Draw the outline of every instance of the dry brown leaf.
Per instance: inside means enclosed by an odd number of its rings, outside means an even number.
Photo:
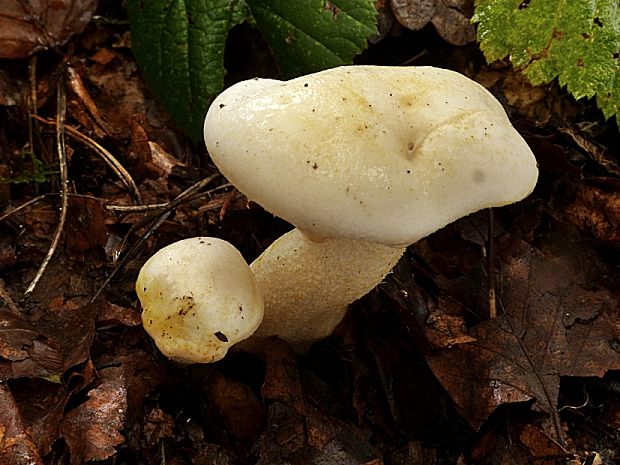
[[[106,459],[116,452],[115,447],[124,442],[124,438],[120,431],[123,429],[127,407],[127,392],[125,387],[116,380],[106,380],[99,386],[88,393],[88,400],[65,415],[62,425],[63,435],[71,451],[71,464],[81,464],[87,461]]]
[[[80,123],[93,132],[97,138],[101,138],[107,135],[112,135],[112,130],[107,123],[102,117],[96,104],[85,85],[79,73],[72,66],[67,67],[68,83],[73,93],[69,101],[70,114],[77,119]]]
[[[556,407],[560,376],[602,376],[609,370],[620,369],[620,356],[614,336],[614,324],[619,317],[618,297],[607,290],[588,289],[584,277],[568,257],[546,255],[522,243],[519,255],[508,258],[504,265],[504,289],[501,295],[506,313],[493,320],[475,325],[469,333],[477,342],[456,347],[428,357],[429,364],[437,377],[452,397],[464,416],[473,427],[478,428],[499,405],[535,399],[537,408],[549,412]]]
[[[69,368],[84,361],[88,355],[94,332],[94,318],[97,305],[80,305],[80,299],[66,299],[59,297],[51,300],[47,307],[45,317],[35,322],[4,312],[0,312],[0,380],[24,377],[59,377]]]
[[[107,235],[106,220],[109,214],[101,200],[88,197],[73,197],[69,199],[67,221],[65,228],[66,240],[66,244],[68,255],[74,260],[83,260],[85,252],[91,249],[98,249],[102,251],[106,245],[108,239]]]
[[[436,308],[431,308],[426,320],[425,335],[428,341],[434,349],[451,347],[455,345],[475,342],[475,338],[467,333],[464,319],[462,315],[455,315],[453,310],[448,308],[457,306],[455,302],[439,297]]]
[[[119,55],[118,59],[106,65],[101,65],[95,62],[81,75],[91,86],[97,94],[97,108],[101,119],[105,121],[109,132],[113,133],[116,139],[129,139],[131,135],[131,120],[137,115],[145,119],[146,107],[143,90],[144,84],[140,77],[135,63]]]
[[[107,326],[113,326],[118,324],[126,326],[139,326],[141,323],[141,315],[136,309],[132,308],[123,307],[104,300],[99,310],[97,317],[97,321],[100,325]]]
[[[23,423],[19,410],[11,392],[5,383],[0,382],[0,462],[4,465],[43,465],[43,462]]]
[[[16,59],[26,57],[37,51],[64,44],[73,34],[81,32],[89,22],[97,6],[98,0],[33,0],[29,1],[17,0],[3,0],[0,4],[0,58]]]
[[[581,185],[577,192],[577,197],[574,202],[569,205],[565,212],[567,220],[574,224],[587,233],[591,234],[599,241],[616,249],[620,249],[620,192],[607,192],[592,186],[585,185]]]
[[[371,444],[367,436],[354,425],[340,419],[335,421],[330,415],[330,405],[319,407],[304,399],[305,386],[302,381],[293,350],[282,340],[271,338],[265,350],[266,372],[262,392],[268,404],[267,429],[255,445],[255,449],[260,458],[256,465],[299,465],[313,463],[328,465],[342,465],[375,464],[378,453]]]
[[[25,426],[32,441],[37,448],[41,456],[45,456],[51,452],[53,443],[61,436],[60,426],[64,413],[65,407],[70,395],[66,385],[51,382],[40,379],[23,379],[12,383],[13,393]],[[74,377],[72,385],[77,385],[76,381]]]
[[[305,405],[299,372],[296,363],[295,355],[290,346],[280,339],[271,338],[265,349],[267,363],[264,382],[262,388],[262,394],[264,398],[271,399],[283,402],[292,407],[300,414],[305,413]]]
[[[567,458],[565,449],[543,431],[536,427],[528,424],[524,426],[520,434],[519,438],[522,443],[530,452],[533,457],[549,457],[548,461],[539,459],[535,462],[541,465],[555,465],[559,459],[563,459]]]
[[[380,42],[383,38],[387,36],[392,29],[396,21],[391,7],[390,0],[377,0],[375,3],[375,7],[377,11],[377,27],[378,33],[370,38],[369,39],[369,43],[374,44]]]
[[[474,26],[471,22],[471,14],[467,14],[459,7],[458,2],[445,0],[437,0],[437,9],[431,20],[439,35],[450,44],[460,46],[476,41],[476,32]]]
[[[0,312],[0,380],[23,377],[42,377],[58,375],[62,368],[62,359],[61,348],[55,341],[42,335],[31,323],[20,317],[7,312]]]
[[[264,428],[264,407],[254,394],[248,385],[231,380],[215,372],[214,372],[208,386],[210,397],[222,418],[227,431],[231,433],[235,438],[244,439],[256,440]]]
[[[162,366],[155,363],[147,353],[143,351],[120,346],[115,349],[109,348],[107,353],[100,358],[96,360],[97,364],[109,367],[99,371],[100,376],[105,380],[120,386],[126,391],[127,405],[127,416],[133,419],[138,416],[143,402],[156,385],[160,384],[164,375]]]
[[[425,26],[433,17],[437,9],[436,0],[391,0],[393,13],[400,24],[405,27],[412,30],[418,30]]]
[[[473,12],[473,3],[469,0],[391,0],[392,9],[397,20],[402,26],[412,30],[420,30],[431,21],[439,35],[450,44],[460,46],[475,41],[476,37],[475,28],[470,22]]]
[[[143,433],[145,442],[148,447],[152,447],[158,444],[161,439],[168,437],[173,437],[174,433],[174,419],[159,408],[154,408],[147,415],[144,422]]]

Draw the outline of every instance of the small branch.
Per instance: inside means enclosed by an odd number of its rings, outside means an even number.
[[[52,194],[42,194],[32,199],[27,201],[21,205],[10,211],[0,216],[0,222],[4,221],[5,219],[14,214],[26,208],[31,205],[40,201]],[[56,195],[58,194],[54,194],[52,195]]]
[[[134,225],[128,233],[129,235],[138,227],[149,224],[146,232],[127,252],[120,260],[115,268],[93,296],[90,301],[91,303],[95,301],[114,277],[135,254],[141,246],[159,227],[170,215],[173,210],[182,203],[189,199],[215,179],[221,175],[218,173],[205,178],[192,185],[163,207],[161,211],[151,215],[139,223],[140,226]]]
[[[52,197],[61,195],[61,193],[46,193],[29,200],[15,208],[5,213],[0,216],[0,222],[4,221],[4,220],[13,215],[35,203],[36,203],[48,197]],[[102,200],[94,196],[82,194],[70,193],[67,195],[71,198],[86,198],[99,201],[103,201]]]
[[[78,141],[89,147],[97,153],[117,176],[129,192],[135,204],[142,204],[141,197],[138,187],[129,173],[115,157],[106,149],[91,138],[83,134],[72,126],[67,125],[65,128],[68,135]],[[54,125],[58,123],[33,115],[30,116],[47,125]]]
[[[493,208],[488,208],[488,223],[487,254],[487,289],[488,315],[489,319],[493,319],[497,317],[496,287],[495,272],[495,256],[494,233],[494,219]]]
[[[28,96],[28,109],[31,114],[36,115],[37,113],[37,85],[36,81],[37,59],[37,55],[35,54],[29,59],[28,70],[29,91]],[[29,149],[32,158],[34,155],[34,139],[35,125],[33,120],[29,118],[28,121],[28,139]],[[34,174],[37,175],[37,164],[33,163]],[[35,190],[38,194],[39,187],[37,183],[35,183]]]
[[[64,74],[61,74],[57,86],[57,104],[56,127],[56,146],[59,162],[61,189],[61,208],[59,221],[51,243],[46,256],[41,264],[37,273],[25,292],[25,295],[31,294],[44,273],[51,260],[60,241],[63,232],[68,210],[68,182],[67,163],[65,141],[65,132],[66,100],[64,81]]]
[[[141,213],[145,212],[163,210],[170,206],[170,201],[165,203],[154,204],[136,205],[129,206],[125,205],[107,205],[106,209],[117,212],[122,212]],[[190,200],[195,200],[202,197],[210,195],[220,190],[228,189],[232,187],[231,183],[227,183],[203,193],[198,193],[192,196]]]
[[[516,340],[539,384],[543,392],[553,423],[558,444],[563,448],[565,448],[566,443],[562,429],[559,413],[545,382],[541,374],[537,368],[524,343],[520,336],[516,332],[512,319],[506,312],[500,299],[499,303],[506,322],[510,328],[510,332]],[[542,401],[542,399],[537,400]]]
[[[171,211],[181,204],[194,198],[194,195],[220,175],[218,174],[214,174],[197,182],[188,188],[159,210],[136,223],[131,227],[126,236],[129,237],[135,231],[157,220],[159,216]],[[207,195],[222,186],[206,193]]]

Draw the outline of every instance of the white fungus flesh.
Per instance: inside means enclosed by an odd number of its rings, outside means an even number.
[[[246,196],[297,227],[299,231],[282,237],[251,265],[265,299],[265,320],[256,335],[279,335],[295,345],[328,335],[342,316],[344,307],[376,285],[388,272],[406,247],[457,219],[481,209],[506,205],[523,199],[533,191],[538,175],[536,160],[528,146],[511,124],[501,104],[484,87],[456,72],[430,67],[397,67],[351,66],[336,68],[284,82],[275,80],[255,79],[235,84],[215,99],[206,116],[204,134],[209,154],[222,173]],[[367,253],[355,242],[374,243],[373,253]],[[361,254],[351,262],[356,250]],[[349,293],[354,287],[360,294]]]
[[[287,220],[311,236],[322,237],[344,237],[395,245],[408,245],[461,217],[483,208],[508,204],[524,198],[533,190],[537,177],[537,165],[531,150],[510,123],[501,104],[481,85],[455,72],[431,67],[398,67],[351,66],[332,69],[288,81],[257,79],[241,82],[224,91],[211,105],[205,121],[205,140],[211,157],[221,171],[240,191],[272,213]]]
[[[276,335],[292,343],[297,348],[303,350],[313,342],[329,335],[341,320],[346,312],[348,305],[373,289],[396,264],[405,249],[364,241],[355,241],[347,239],[333,239],[317,243],[309,239],[298,229],[294,229],[278,239],[250,265],[264,298],[265,308],[273,309],[290,308],[292,303],[303,311],[287,311],[285,317],[278,311],[266,312],[262,323],[252,339]]]
[[[136,290],[142,306],[142,319],[144,328],[150,335],[161,352],[169,358],[181,363],[207,363],[217,361],[224,357],[231,346],[248,337],[257,329],[263,317],[263,301],[255,279],[242,255],[228,242],[213,237],[196,237],[179,241],[161,249],[147,261],[141,269],[136,284]]]

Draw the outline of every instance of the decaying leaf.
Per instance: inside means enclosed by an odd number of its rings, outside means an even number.
[[[0,385],[0,463],[7,465],[22,465],[27,464],[38,465],[42,465],[43,462],[22,421],[21,415],[11,392],[6,384],[2,382]]]
[[[235,437],[241,439],[249,439],[253,440],[257,439],[264,426],[264,407],[247,384],[236,382],[214,372],[208,387],[209,395],[222,418],[226,429]]]
[[[455,45],[465,45],[469,43],[474,42],[476,38],[475,29],[470,20],[474,11],[467,13],[465,8],[466,4],[472,5],[470,1],[464,0],[437,0],[437,9],[431,21],[434,26],[441,37],[449,43]]]
[[[11,75],[10,71],[4,69],[0,69],[0,105],[5,106],[15,106],[22,102],[25,97],[25,82],[24,80]]]
[[[425,26],[433,17],[436,11],[437,7],[435,0],[391,0],[393,12],[399,23],[405,27],[412,30],[418,30]]]
[[[80,305],[79,299],[54,298],[48,305],[48,313],[45,318],[35,322],[29,321],[22,317],[5,312],[0,312],[0,380],[25,377],[43,377],[57,380],[65,370],[86,360],[94,332],[94,317],[97,305]]]
[[[63,435],[71,451],[71,464],[80,464],[88,461],[105,459],[112,455],[116,452],[115,447],[125,441],[121,431],[124,425],[125,413],[127,409],[127,392],[124,386],[114,380],[108,380],[88,393],[88,400],[71,411],[67,413],[63,421]]]
[[[23,377],[42,377],[57,376],[61,372],[62,362],[61,348],[56,342],[45,336],[35,329],[33,325],[18,316],[5,312],[0,312],[0,380]]]
[[[616,249],[620,249],[620,192],[607,191],[591,186],[581,185],[577,193],[577,197],[573,203],[566,209],[565,214],[568,220],[586,232],[593,235],[596,239]]]
[[[553,465],[557,462],[552,458],[557,457],[563,458],[561,457],[567,452],[563,447],[538,428],[532,425],[525,425],[520,433],[519,438],[522,443],[530,451],[533,456],[542,457],[549,457],[549,460],[541,460],[538,462],[542,465]]]
[[[377,0],[375,3],[375,7],[377,11],[377,34],[368,39],[371,44],[377,43],[382,39],[387,36],[392,29],[396,21],[396,20],[391,7],[390,0]]]
[[[85,197],[78,197],[69,199],[68,211],[69,211],[67,224],[65,228],[67,236],[67,249],[70,256],[76,260],[83,260],[84,253],[91,249],[96,249],[103,250],[107,242],[106,220],[107,212],[102,202],[96,199]]]
[[[26,57],[37,51],[64,44],[73,34],[81,32],[89,22],[97,6],[98,0],[43,0],[33,1],[11,0],[3,0],[0,4],[0,58],[16,59]]]
[[[141,324],[141,318],[139,313],[135,309],[123,307],[104,300],[100,308],[97,318],[97,323],[107,326],[113,326],[118,324],[126,326],[137,326]]]
[[[22,379],[11,383],[11,388],[24,425],[30,438],[42,457],[49,454],[55,441],[61,437],[61,422],[65,412],[65,408],[71,393],[64,384],[54,383],[41,379]],[[75,372],[72,384],[77,388],[85,379],[82,373]]]
[[[172,437],[174,433],[174,421],[172,417],[158,408],[153,408],[148,414],[145,419],[145,423],[143,429],[144,439],[148,447],[153,447],[162,439],[166,437]]]
[[[392,9],[396,18],[401,25],[412,30],[418,30],[432,22],[440,36],[449,43],[456,45],[464,45],[474,41],[476,37],[475,29],[470,20],[473,13],[473,5],[471,0],[391,0]]]
[[[331,418],[329,414],[329,406],[317,406],[304,398],[304,386],[297,365],[294,352],[285,342],[273,338],[266,348],[266,372],[262,392],[268,403],[267,429],[255,445],[260,458],[258,465],[319,463],[326,465],[379,464],[376,451],[364,433],[353,424]]]
[[[534,400],[537,408],[548,412],[556,408],[560,376],[602,376],[609,370],[620,369],[620,356],[615,339],[614,325],[619,316],[618,297],[609,291],[591,288],[570,258],[543,253],[523,243],[516,255],[507,258],[503,266],[504,286],[501,296],[505,313],[493,320],[485,321],[473,327],[469,334],[477,340],[471,344],[461,344],[452,349],[428,357],[430,366],[471,425],[476,428],[500,405],[507,403]]]

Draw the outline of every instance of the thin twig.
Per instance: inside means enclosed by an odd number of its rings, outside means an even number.
[[[36,115],[37,113],[37,87],[36,80],[37,58],[37,54],[35,54],[29,59],[28,70],[29,91],[28,96],[28,109],[31,114]],[[31,153],[34,153],[34,137],[35,125],[32,119],[28,118],[28,131],[29,149]],[[39,185],[35,182],[35,190],[38,194]],[[33,163],[36,176],[37,164]]]
[[[126,234],[125,238],[129,237],[137,230],[148,225],[157,220],[159,216],[174,209],[182,203],[191,200],[196,193],[219,176],[219,174],[215,174],[201,180],[191,186],[181,193],[160,210],[147,216],[133,225]],[[124,248],[124,242],[120,248]]]
[[[553,422],[555,431],[557,438],[557,442],[564,448],[566,444],[564,437],[560,420],[557,408],[550,394],[544,381],[526,347],[523,341],[516,331],[511,318],[505,310],[501,299],[499,299],[499,305],[510,329],[511,334],[515,337],[520,348],[525,357],[541,388],[545,397],[545,401],[547,402]],[[524,296],[526,299],[530,296]]]
[[[166,208],[170,205],[170,202],[164,202],[166,203],[138,205],[107,205],[106,208],[111,211],[120,212],[142,213],[144,212],[162,210]],[[197,193],[188,200],[195,200],[204,196],[211,195],[217,191],[231,188],[233,184],[227,183],[203,193]]]
[[[493,208],[488,208],[488,224],[487,255],[487,287],[488,313],[489,319],[493,319],[497,317],[496,287],[495,272],[495,257],[494,234],[494,221]]]
[[[166,204],[166,206],[159,211],[150,215],[133,225],[127,233],[126,237],[130,237],[133,233],[135,231],[157,220],[159,216],[174,209],[182,203],[193,197],[193,195],[220,175],[219,174],[215,174],[201,180],[191,186],[182,192],[174,199]]]
[[[129,192],[135,204],[141,204],[141,196],[138,188],[135,182],[129,173],[115,157],[106,149],[91,138],[83,134],[72,126],[66,125],[65,128],[68,135],[89,147],[99,154],[104,161],[114,172]],[[48,125],[54,125],[56,122],[33,115],[32,117],[41,122]]]
[[[159,227],[170,215],[172,211],[166,211],[151,224],[145,233],[129,250],[120,260],[115,268],[106,279],[93,296],[90,301],[91,304],[96,300],[110,282],[136,252],[139,248]]]
[[[429,52],[426,48],[419,53],[408,59],[403,62],[401,62],[399,66],[406,66],[414,64],[417,61],[423,57],[429,54]]]
[[[138,223],[142,225],[150,223],[145,233],[127,252],[120,260],[117,265],[90,300],[91,303],[95,301],[115,276],[135,254],[146,240],[150,237],[169,216],[175,208],[199,191],[215,179],[221,175],[219,173],[207,177],[189,187],[167,204],[163,211],[150,215],[144,220]],[[130,230],[126,237],[130,236],[132,232],[138,227],[135,225]]]
[[[52,195],[58,195],[56,194],[52,194],[46,193],[48,194],[43,194],[36,197],[26,202],[12,210],[0,216],[0,222],[3,221],[10,216],[45,198],[46,197]]]
[[[10,211],[5,213],[0,216],[0,222],[26,208],[31,205],[40,201],[48,197],[60,196],[61,193],[52,192],[50,193],[46,193],[29,200]],[[67,195],[71,198],[85,198],[94,200],[99,201],[103,200],[92,195],[78,194],[74,193],[70,193]]]
[[[585,400],[581,405],[575,406],[569,405],[565,405],[558,409],[558,413],[562,412],[564,409],[577,410],[584,408],[590,403],[589,400],[589,396],[585,387],[585,385],[583,389],[585,396]]]
[[[62,236],[67,215],[68,205],[68,191],[69,185],[67,169],[67,162],[65,142],[65,132],[66,100],[64,81],[64,74],[61,74],[57,86],[56,142],[56,145],[59,162],[61,188],[61,205],[59,221],[51,243],[46,256],[41,264],[37,273],[25,292],[26,295],[33,292],[37,284],[43,275],[53,256]]]
[[[111,211],[118,212],[145,213],[144,212],[163,210],[170,202],[166,202],[164,203],[153,204],[133,205],[107,205],[106,208]]]

